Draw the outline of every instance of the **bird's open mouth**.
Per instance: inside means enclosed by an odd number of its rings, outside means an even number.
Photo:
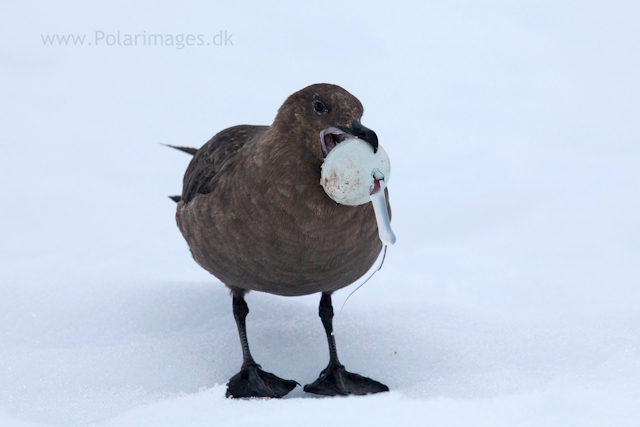
[[[354,138],[354,136],[335,127],[330,127],[325,129],[320,132],[320,137],[323,156],[326,158],[330,151],[334,148],[341,142],[345,140],[350,138]]]
[[[320,137],[323,156],[326,158],[329,153],[336,145],[349,138],[358,138],[370,144],[375,154],[378,148],[378,141],[376,133],[370,129],[362,125],[358,120],[354,119],[348,126],[341,126],[337,125],[325,129],[320,132]]]

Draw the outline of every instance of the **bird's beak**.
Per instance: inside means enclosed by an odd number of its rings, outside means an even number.
[[[375,154],[378,148],[378,139],[376,133],[372,130],[362,125],[359,121],[354,119],[349,126],[336,126],[334,127],[342,131],[365,141],[369,143],[373,148]]]

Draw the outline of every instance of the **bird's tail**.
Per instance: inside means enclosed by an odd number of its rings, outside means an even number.
[[[162,145],[176,149],[192,155],[194,155],[197,153],[198,149],[190,147],[178,146],[176,146],[168,144],[162,144]],[[173,196],[167,196],[175,202],[178,203],[182,200],[180,195],[177,195]]]
[[[176,149],[192,155],[194,155],[197,153],[198,149],[192,147],[176,146],[168,144],[162,144],[162,145]]]

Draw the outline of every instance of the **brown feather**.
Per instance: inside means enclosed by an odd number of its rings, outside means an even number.
[[[289,296],[336,290],[353,283],[372,266],[382,248],[372,207],[369,203],[356,207],[338,205],[327,196],[320,184],[320,170],[323,159],[319,137],[320,130],[335,125],[346,125],[361,117],[363,110],[359,101],[345,90],[335,85],[320,84],[308,87],[290,96],[280,109],[272,126],[236,126],[218,133],[196,153],[185,173],[182,198],[177,206],[176,221],[197,263],[235,291],[254,290]],[[313,101],[319,99],[328,106],[328,113],[320,115],[312,110]]]

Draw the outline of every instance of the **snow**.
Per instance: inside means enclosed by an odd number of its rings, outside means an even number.
[[[640,417],[640,173],[638,7],[634,2],[513,4],[497,2],[451,2],[442,5],[289,3],[272,10],[264,4],[217,6],[201,3],[111,3],[102,5],[22,3],[0,13],[1,138],[0,283],[0,426],[86,426],[313,425],[636,426]],[[335,331],[340,358],[349,370],[383,381],[393,391],[376,396],[323,398],[305,394],[299,386],[283,400],[225,400],[224,383],[239,369],[241,354],[227,289],[194,263],[173,219],[175,204],[165,196],[179,193],[188,156],[157,144],[199,146],[220,129],[240,123],[269,124],[286,95],[317,81],[340,84],[364,102],[363,124],[376,131],[392,162],[393,176],[389,186],[397,244],[390,248],[383,269],[343,304],[358,283],[335,294]],[[252,352],[264,369],[303,384],[313,381],[328,362],[327,345],[317,313],[318,295],[291,299],[251,292],[247,325]],[[233,47],[43,47],[40,34],[112,32],[214,35],[224,29],[233,34]],[[356,17],[363,26],[347,34],[323,25],[309,29],[309,17],[334,23],[336,10],[339,22]]]
[[[566,421],[579,420],[584,425],[597,425],[607,419],[618,417],[622,426],[638,418],[640,366],[636,350],[638,322],[578,319],[513,322],[513,316],[499,320],[446,307],[409,303],[395,308],[361,303],[357,293],[335,320],[341,359],[346,366],[387,383],[394,391],[386,395],[329,399],[306,396],[299,386],[284,401],[268,400],[240,402],[225,400],[223,383],[237,370],[241,358],[225,289],[206,283],[157,284],[95,287],[86,290],[33,288],[15,293],[3,311],[16,327],[10,327],[2,357],[2,396],[13,417],[41,424],[74,425],[204,425],[214,420],[221,425],[241,425],[262,418],[275,425],[286,420],[299,420],[315,426],[327,421],[342,424],[358,420],[376,425],[423,425],[426,421],[466,426],[473,419],[479,425],[511,425],[520,423],[538,425],[566,425]],[[249,331],[255,356],[267,369],[305,384],[314,380],[327,361],[323,331],[311,302],[251,294]],[[54,298],[56,307],[46,308]],[[362,292],[374,292],[363,286]]]

